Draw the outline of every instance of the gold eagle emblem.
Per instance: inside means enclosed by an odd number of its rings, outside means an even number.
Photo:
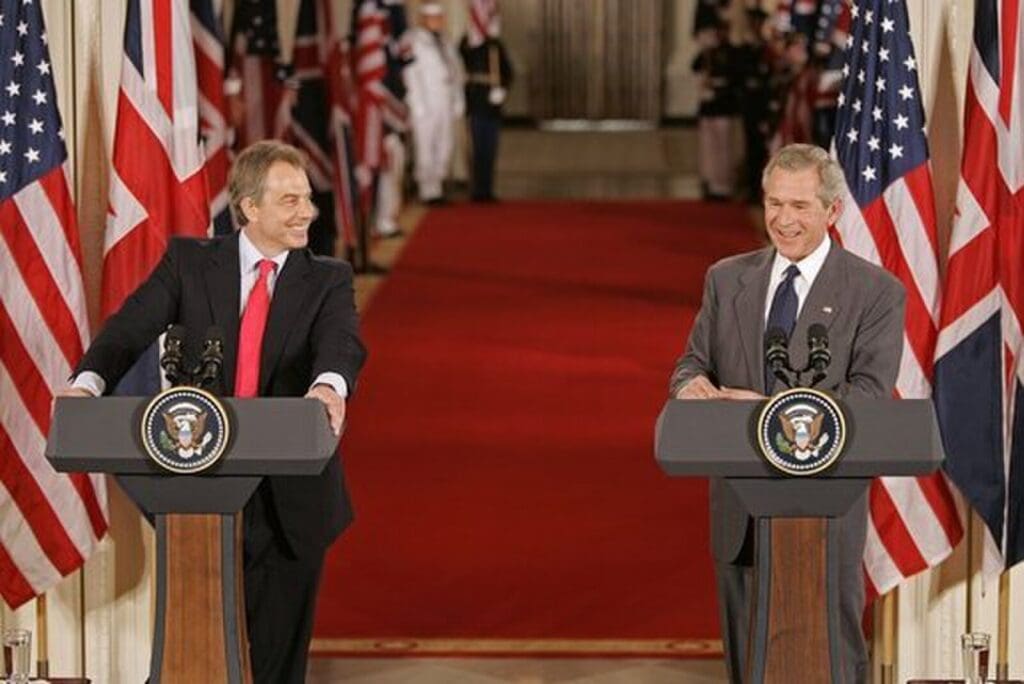
[[[183,459],[188,459],[195,455],[201,455],[203,449],[213,437],[206,429],[207,413],[203,411],[193,412],[189,410],[177,413],[165,412],[163,416],[167,433],[179,456]]]

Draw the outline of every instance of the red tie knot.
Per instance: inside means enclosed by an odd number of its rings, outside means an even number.
[[[276,263],[269,259],[262,259],[258,262],[259,270],[259,278],[262,280],[266,280],[272,272],[276,271]]]

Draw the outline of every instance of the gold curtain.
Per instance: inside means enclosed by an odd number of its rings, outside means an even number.
[[[541,0],[541,49],[540,70],[533,109],[538,117],[544,119],[619,119],[657,121],[661,114],[663,0]]]

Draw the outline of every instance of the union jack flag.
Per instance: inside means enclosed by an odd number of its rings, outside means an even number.
[[[920,98],[915,59],[904,0],[858,0],[851,4],[851,30],[845,45],[844,84],[839,99],[834,148],[847,180],[846,206],[836,227],[844,247],[892,272],[902,281],[907,293],[903,352],[896,385],[896,396],[922,399],[931,396],[934,354],[940,306],[937,230],[923,106]],[[869,597],[883,594],[909,576],[934,565],[949,555],[963,534],[951,488],[940,472],[923,478],[877,478],[870,489],[870,513],[864,563]]]
[[[129,0],[124,33],[124,52],[118,101],[109,204],[104,248],[102,310],[104,318],[118,309],[126,296],[144,280],[161,257],[172,235],[207,236],[210,218],[203,153],[200,146],[196,73],[187,0]]]
[[[230,164],[230,133],[224,89],[225,71],[225,50],[220,11],[214,0],[190,0],[192,30],[195,54],[199,103],[200,127],[206,161],[205,165],[214,229],[217,234],[226,234],[232,230],[228,201],[227,181]]]
[[[1024,411],[1017,410],[1024,400],[1024,338],[1021,322],[1024,317],[1024,110],[1019,87],[1024,70],[1024,10],[1019,3],[976,0],[973,43],[965,101],[965,134],[955,223],[952,231],[940,333],[936,353],[936,406],[947,456],[946,470],[967,500],[987,527],[983,569],[989,575],[1024,559]]]
[[[82,274],[82,255],[68,176],[67,154],[40,5],[16,0],[0,0],[0,277],[0,595],[12,609],[41,594],[81,566],[107,529],[106,492],[103,475],[57,474],[44,456],[54,394],[66,384],[90,339]]]
[[[333,193],[335,189],[334,165],[331,158],[328,86],[325,78],[326,46],[326,3],[303,0],[299,5],[296,31],[291,61],[288,66],[294,91],[284,130],[280,137],[304,151],[308,159],[307,170],[320,212],[310,228],[310,248],[316,253],[333,255],[336,232]]]
[[[340,228],[345,245],[352,246],[357,242],[354,211],[353,168],[351,160],[349,127],[354,94],[351,71],[346,61],[348,54],[340,39],[332,3],[304,0],[297,6],[296,29],[291,56],[282,56],[277,13],[283,9],[273,0],[246,0],[236,8],[231,71],[240,79],[246,119],[239,141],[242,147],[262,139],[273,138],[288,141],[304,151],[309,161],[307,169],[320,212],[310,229],[310,248],[316,253],[333,254],[336,233]]]

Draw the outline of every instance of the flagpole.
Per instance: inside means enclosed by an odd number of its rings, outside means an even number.
[[[973,509],[968,509],[965,534],[966,538],[967,570],[966,619],[965,632],[971,633],[973,624],[973,594],[975,569],[974,564],[974,535],[973,531],[974,521],[974,514]]]
[[[882,684],[895,684],[895,636],[896,628],[895,619],[896,603],[898,595],[898,588],[894,588],[884,595],[881,600],[882,604],[882,647],[881,666]]]
[[[48,645],[47,616],[47,598],[46,594],[41,594],[36,599],[36,621],[37,643],[37,671],[36,676],[39,678],[49,678]]]
[[[996,675],[996,680],[1009,680],[1008,648],[1009,632],[1010,577],[1009,570],[1004,570],[1000,575],[998,596],[999,600]]]

